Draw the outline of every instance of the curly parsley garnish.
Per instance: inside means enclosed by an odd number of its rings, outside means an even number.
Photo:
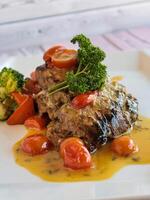
[[[76,72],[71,71],[66,74],[66,80],[58,84],[57,84],[49,89],[49,94],[52,94],[58,91],[64,90],[64,89],[68,88],[69,90],[70,91],[76,93],[74,94],[79,94],[94,90],[100,90],[104,85],[107,77],[106,66],[100,62],[104,61],[105,56],[105,52],[99,48],[94,46],[88,38],[82,34],[78,35],[76,35],[71,41],[73,44],[78,43],[79,47],[77,56],[78,58],[78,67],[76,71]]]

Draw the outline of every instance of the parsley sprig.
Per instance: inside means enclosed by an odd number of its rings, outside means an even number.
[[[99,90],[104,86],[107,76],[106,66],[102,63],[105,57],[105,52],[98,47],[95,47],[87,37],[82,34],[78,35],[76,35],[71,41],[73,44],[78,43],[79,47],[77,54],[79,64],[78,65],[76,72],[72,71],[67,73],[65,81],[62,82],[49,89],[49,94],[52,94],[58,91],[60,91],[68,88],[68,90],[77,94],[86,93],[84,92],[95,90]]]

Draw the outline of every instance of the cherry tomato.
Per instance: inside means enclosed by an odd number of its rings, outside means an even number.
[[[79,139],[79,138],[73,137],[71,137],[66,139],[61,143],[60,150],[60,154],[63,158],[65,153],[66,147],[67,146],[68,146],[69,143],[69,146],[72,145],[76,144],[74,145],[78,146],[79,144],[79,146],[84,145],[82,141],[82,140]]]
[[[74,98],[71,103],[74,108],[78,109],[83,108],[88,105],[92,103],[95,99],[98,94],[98,92],[96,91],[92,91],[90,92],[89,92],[82,94],[79,95]]]
[[[113,140],[111,146],[111,150],[115,153],[121,156],[129,156],[129,155],[138,151],[138,147],[137,146],[134,142],[133,139],[132,139],[128,136],[122,136]]]
[[[46,119],[45,121],[44,117],[41,117],[36,115],[31,117],[30,117],[27,119],[26,120],[24,124],[27,128],[32,129],[42,130],[42,129],[46,128]]]
[[[22,143],[21,142],[21,147],[22,151],[23,151],[28,154],[33,155],[31,156],[42,154],[48,152],[52,147],[52,143],[49,141],[47,137],[41,134],[35,134],[37,135],[32,135],[24,139]]]
[[[60,45],[56,45],[58,46],[53,46],[53,47],[48,49],[44,54],[43,56],[43,60],[46,62],[50,60],[51,60],[51,56],[56,52],[57,52],[58,49],[64,49],[64,47]]]
[[[75,67],[75,66],[77,63],[77,51],[72,49],[61,49],[59,50],[52,55],[51,60],[52,64],[56,67],[60,68],[64,68],[69,69]]]
[[[65,140],[61,143],[60,150],[60,154],[61,154],[64,161],[64,166],[75,170],[79,169],[83,169],[90,168],[91,166],[91,156],[89,152],[85,146],[83,144],[81,140],[73,138],[70,138]]]

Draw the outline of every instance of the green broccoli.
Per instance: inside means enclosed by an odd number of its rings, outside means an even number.
[[[20,91],[22,89],[24,82],[24,76],[22,74],[15,70],[11,68],[4,67],[1,71],[0,74],[0,99],[4,100],[9,94],[15,91]]]
[[[0,121],[4,121],[4,120],[8,119],[9,116],[13,113],[17,106],[16,102],[12,99],[9,97],[5,98],[5,100],[1,101],[0,102]]]
[[[71,41],[73,44],[77,42],[78,43],[80,48],[78,50],[78,60],[79,64],[77,69],[76,72],[68,72],[66,76],[66,80],[65,81],[55,85],[54,87],[49,88],[49,93],[50,95],[58,91],[68,88],[69,90],[70,91],[75,93],[76,94],[80,94],[89,91],[102,89],[106,81],[107,75],[106,66],[100,62],[104,61],[105,56],[105,52],[99,48],[94,46],[89,39],[82,34],[75,36]]]

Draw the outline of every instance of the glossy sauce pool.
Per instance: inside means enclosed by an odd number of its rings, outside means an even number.
[[[99,150],[92,156],[93,166],[91,169],[74,171],[63,167],[63,162],[59,155],[56,151],[51,151],[43,155],[33,157],[28,155],[24,153],[20,150],[20,146],[21,140],[14,145],[13,150],[16,163],[21,166],[25,168],[33,174],[39,177],[44,180],[54,182],[62,182],[85,181],[90,181],[101,180],[106,179],[111,177],[122,168],[128,165],[135,164],[150,164],[150,119],[141,117],[137,125],[131,133],[131,137],[135,141],[139,148],[139,152],[134,154],[129,157],[123,158],[125,157],[119,157],[113,154],[110,150],[109,144]],[[28,135],[34,134],[38,132],[33,131],[28,133]]]

